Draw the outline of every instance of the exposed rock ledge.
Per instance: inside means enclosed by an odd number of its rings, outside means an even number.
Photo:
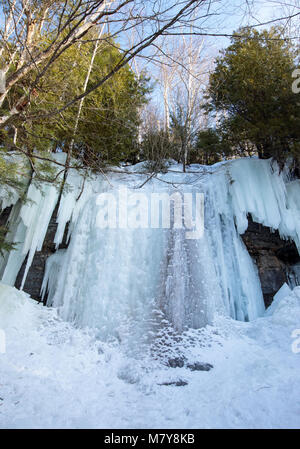
[[[50,221],[44,243],[41,251],[37,251],[35,255],[27,276],[24,287],[24,291],[30,294],[32,298],[41,301],[41,295],[40,293],[44,275],[45,269],[45,265],[48,257],[53,254],[56,250],[54,242],[54,239],[57,228],[56,217],[58,208],[56,208],[54,212]],[[23,276],[25,270],[27,258],[26,258],[23,263],[16,280],[15,287],[20,288],[22,282]],[[59,249],[67,248],[67,239],[68,227],[67,225],[62,243],[59,247]]]
[[[254,222],[249,216],[249,225],[247,231],[241,236],[247,248],[249,253],[255,262],[257,266],[261,283],[265,304],[267,308],[271,303],[275,294],[285,282],[289,284],[289,274],[292,268],[296,263],[300,262],[300,258],[295,244],[291,241],[281,239],[278,231],[272,232],[269,228]]]

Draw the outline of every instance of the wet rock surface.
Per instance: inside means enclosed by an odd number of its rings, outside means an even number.
[[[211,364],[202,362],[186,363],[186,359],[181,357],[176,357],[178,358],[173,358],[168,360],[167,366],[171,368],[181,368],[185,367],[191,370],[192,371],[209,371],[214,367]]]
[[[192,371],[210,371],[213,367],[214,366],[208,363],[196,362],[192,364],[187,364],[187,368],[191,370]]]
[[[177,357],[179,358],[173,358],[168,360],[168,366],[172,368],[180,368],[184,367],[185,361],[185,359],[183,358]]]
[[[188,382],[187,382],[183,380],[177,380],[179,381],[165,382],[158,385],[163,386],[184,386],[188,385]]]

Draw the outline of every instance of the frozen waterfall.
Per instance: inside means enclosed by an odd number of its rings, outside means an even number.
[[[188,173],[182,173],[175,164],[166,174],[159,174],[148,179],[146,174],[141,174],[142,165],[124,168],[105,177],[101,175],[85,179],[71,170],[67,179],[70,189],[61,197],[57,218],[58,225],[55,241],[57,248],[62,240],[66,225],[69,221],[70,244],[66,250],[59,250],[48,259],[43,284],[43,294],[48,293],[48,304],[58,308],[64,319],[73,321],[80,326],[96,327],[103,338],[113,335],[120,339],[129,334],[148,338],[161,323],[171,323],[176,330],[181,331],[187,327],[197,328],[212,322],[216,311],[238,320],[252,320],[264,313],[264,304],[257,270],[240,237],[248,225],[247,215],[251,214],[254,220],[278,231],[283,238],[292,238],[300,250],[300,181],[290,181],[286,172],[279,173],[277,165],[268,160],[241,159],[206,167],[193,165]],[[58,201],[59,193],[55,187],[47,186],[39,193],[32,183],[28,190],[29,203],[21,205],[17,202],[12,211],[9,238],[19,243],[17,251],[12,252],[3,263],[0,272],[3,282],[13,285],[25,257],[29,253],[25,277],[35,252],[41,248],[50,219]],[[195,199],[200,193],[204,199],[204,223]],[[201,233],[194,238],[187,238],[187,230],[196,231],[202,227]],[[125,190],[129,196],[125,205],[120,196]],[[99,227],[99,217],[108,224]],[[185,220],[191,224],[184,227]]]

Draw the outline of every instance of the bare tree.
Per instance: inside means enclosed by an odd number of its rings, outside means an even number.
[[[141,132],[142,136],[141,147],[141,154],[143,159],[147,161],[146,168],[152,173],[166,170],[166,160],[170,158],[172,154],[171,144],[168,132],[165,129],[162,125],[161,111],[151,103],[146,106],[143,112],[143,122]]]
[[[169,98],[169,104],[172,120],[173,131],[179,141],[179,156],[182,163],[184,172],[188,161],[191,148],[194,139],[197,133],[203,126],[206,118],[202,110],[204,89],[208,79],[210,60],[206,53],[203,39],[190,37],[183,37],[180,45],[177,45],[172,58],[177,61],[174,71],[172,73],[172,89]]]
[[[188,59],[182,60],[184,50],[179,50],[183,46],[189,47],[191,40],[183,36],[210,35],[204,22],[213,14],[212,9],[214,3],[219,4],[220,0],[120,0],[0,0],[0,12],[3,18],[0,23],[0,129],[9,126],[15,130],[14,139],[15,143],[18,130],[14,125],[14,119],[20,118],[24,121],[50,117],[54,115],[60,117],[63,111],[75,103],[79,102],[78,119],[80,115],[82,101],[85,97],[108,81],[128,63],[136,62],[137,58],[142,57],[154,64],[159,61],[157,44],[160,38],[168,36],[180,36],[178,43],[178,51],[175,56],[177,67],[182,67],[182,72],[176,70],[178,83],[172,75],[173,67],[169,60],[169,69],[163,72],[165,129],[169,128],[170,112],[178,99],[184,98],[186,103],[185,140],[182,151],[182,160],[185,167],[188,159],[189,144],[197,121],[195,112],[197,108],[200,89],[199,73],[194,64],[198,57],[195,53],[195,47],[188,55]],[[93,83],[85,84],[80,94],[73,98],[66,100],[65,104],[42,113],[36,112],[32,116],[28,106],[44,78],[55,63],[70,47],[95,41],[95,48],[100,45],[102,39],[108,42],[106,37],[96,32],[91,35],[91,30],[100,29],[106,23],[108,27],[110,35],[117,38],[120,45],[120,56],[108,73],[102,75]],[[18,86],[18,95],[12,95],[10,101],[6,101],[10,93]],[[131,33],[134,29],[134,37],[128,45],[128,37]],[[248,5],[250,1],[244,0],[240,3]],[[74,123],[74,136],[78,124]]]
[[[177,68],[177,62],[174,58],[174,47],[171,51],[170,45],[166,44],[165,47],[162,43],[159,48],[161,52],[161,62],[159,78],[159,82],[161,86],[163,96],[164,110],[164,128],[166,133],[168,134],[170,129],[170,102],[171,94],[173,87],[173,83]],[[165,48],[164,52],[162,54],[162,48]],[[171,56],[173,52],[173,57]]]
[[[38,2],[34,0],[1,0],[0,8],[4,18],[0,33],[1,77],[6,79],[2,84],[2,91],[0,95],[0,106],[2,106],[12,88],[17,84],[22,86],[21,82],[30,72],[31,76],[30,85],[23,89],[23,95],[0,116],[0,127],[5,126],[13,117],[24,113],[37,86],[54,62],[71,46],[85,39],[90,30],[107,22],[110,26],[111,35],[119,36],[120,40],[131,28],[136,28],[136,40],[129,48],[125,48],[119,60],[108,74],[99,79],[95,84],[67,103],[59,110],[52,110],[51,114],[59,113],[103,84],[135,57],[147,49],[166,31],[173,28],[176,23],[187,24],[191,15],[197,8],[205,7],[209,4],[208,0],[182,0],[178,2],[171,0],[149,0],[145,3],[139,0],[72,0],[43,0]]]

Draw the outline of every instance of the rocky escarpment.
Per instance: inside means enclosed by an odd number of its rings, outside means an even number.
[[[31,297],[41,302],[41,290],[45,269],[46,262],[49,256],[53,254],[56,250],[54,242],[54,239],[58,225],[56,221],[57,211],[58,208],[56,208],[50,221],[43,246],[41,251],[37,251],[35,255],[31,266],[28,272],[23,290],[31,295]],[[26,257],[18,274],[15,285],[18,288],[20,288],[25,270],[27,259]],[[67,241],[68,227],[67,225],[62,243],[59,247],[59,249],[64,249],[68,247]]]
[[[289,240],[283,240],[279,235],[278,231],[272,232],[269,228],[254,222],[249,215],[249,225],[247,231],[241,236],[258,269],[263,294],[266,307],[271,304],[273,297],[283,284],[289,282],[289,275],[293,269],[294,265],[300,262],[300,258],[295,243]]]

